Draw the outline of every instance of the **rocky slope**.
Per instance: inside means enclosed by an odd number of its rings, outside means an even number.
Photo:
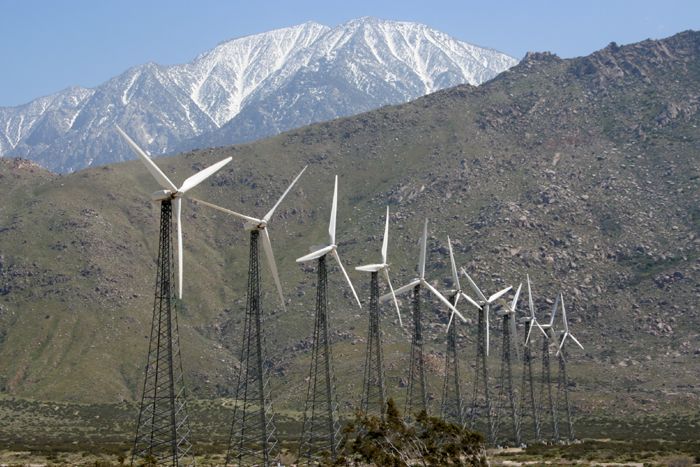
[[[516,63],[514,59],[498,52],[462,42],[420,24],[362,18],[331,28],[312,22],[227,41],[183,65],[163,66],[152,63],[137,66],[93,89],[73,88],[13,108],[0,108],[0,156],[29,158],[54,171],[71,172],[83,168],[131,159],[130,150],[114,136],[114,125],[118,124],[139,138],[145,148],[154,154],[171,153],[186,147],[208,147],[252,140],[311,123],[354,114],[388,104],[402,103],[439,89],[463,83],[479,84]]]
[[[453,238],[457,259],[488,292],[531,276],[539,314],[545,318],[557,291],[564,291],[572,330],[586,348],[570,352],[572,395],[578,415],[646,415],[687,411],[698,404],[700,264],[700,113],[700,32],[688,31],[666,39],[623,46],[613,44],[587,57],[565,60],[546,53],[529,54],[520,64],[480,87],[458,86],[401,105],[300,129],[251,144],[191,152],[158,162],[176,181],[229,154],[235,161],[194,194],[240,212],[262,214],[305,163],[310,167],[269,228],[288,301],[286,314],[280,312],[268,273],[263,273],[270,356],[277,407],[293,410],[301,408],[307,375],[315,280],[312,267],[296,265],[294,259],[325,239],[333,175],[340,174],[339,248],[362,297],[366,299],[368,278],[351,268],[378,259],[385,206],[389,202],[392,212],[389,255],[395,287],[414,276],[422,219],[430,218],[429,276],[440,288],[450,286],[445,237]],[[139,389],[152,307],[157,218],[148,198],[155,184],[136,161],[62,176],[51,175],[33,167],[1,165],[0,188],[6,195],[0,215],[2,253],[0,311],[0,386],[10,395],[86,401],[134,400]],[[236,361],[237,336],[243,322],[247,237],[235,220],[189,203],[184,211],[187,277],[180,323],[188,382],[198,398],[230,394]],[[339,393],[349,410],[360,393],[367,311],[356,309],[336,270],[331,269],[332,319]],[[409,346],[409,326],[399,330],[391,308],[383,315],[389,393],[400,399]],[[425,312],[432,397],[438,397],[447,314],[436,305]],[[473,325],[460,326],[465,382],[470,385],[475,331]],[[495,323],[491,361],[497,374],[499,341]]]

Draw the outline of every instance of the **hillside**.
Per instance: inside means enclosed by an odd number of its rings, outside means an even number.
[[[180,181],[203,166],[229,155],[235,160],[193,195],[245,213],[263,214],[304,164],[310,167],[269,226],[289,309],[281,314],[267,269],[264,297],[276,408],[299,410],[303,399],[312,325],[314,270],[293,261],[325,239],[333,175],[340,174],[338,246],[348,268],[378,259],[385,204],[392,206],[389,254],[395,287],[414,276],[422,219],[430,218],[429,277],[442,287],[449,286],[446,234],[454,240],[456,258],[487,291],[531,277],[539,313],[544,316],[559,289],[565,293],[571,328],[587,350],[571,350],[570,369],[578,416],[621,414],[630,417],[691,410],[698,405],[700,229],[700,32],[687,31],[666,39],[623,46],[613,44],[589,56],[565,61],[547,53],[529,54],[520,64],[480,87],[458,86],[401,105],[307,127],[251,144],[192,152],[157,161],[170,177]],[[0,168],[1,211],[0,386],[6,395],[83,402],[134,401],[141,382],[152,302],[158,219],[148,196],[156,187],[137,161],[59,176],[4,161]],[[186,248],[185,306],[180,318],[184,363],[190,388],[198,398],[225,396],[231,391],[238,330],[242,327],[248,237],[238,222],[188,202],[183,213]],[[331,270],[332,308],[338,390],[348,410],[359,396],[367,312],[354,307],[337,271]],[[384,317],[389,393],[398,397],[409,348],[409,325],[399,331],[391,308]],[[432,395],[438,397],[446,314],[437,306],[426,313]],[[473,381],[466,367],[473,352],[475,329],[462,325],[460,342],[465,348],[465,385]],[[369,278],[352,270],[350,275],[366,301]],[[498,364],[498,332],[494,329],[493,366]]]

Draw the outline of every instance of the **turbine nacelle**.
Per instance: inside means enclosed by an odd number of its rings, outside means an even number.
[[[179,192],[174,192],[171,190],[159,190],[151,193],[151,201],[155,202],[159,202],[167,200],[171,200],[176,198]]]
[[[330,245],[324,246],[315,246],[310,248],[310,253],[302,257],[296,259],[296,263],[301,263],[306,262],[317,259],[330,253],[336,251],[337,247],[336,245]]]
[[[360,266],[356,267],[355,269],[359,271],[366,272],[378,272],[382,270],[389,269],[389,264],[384,263],[382,264],[372,264]]]
[[[267,222],[263,220],[259,220],[261,221],[248,221],[244,223],[244,229],[245,231],[264,230],[267,226]]]

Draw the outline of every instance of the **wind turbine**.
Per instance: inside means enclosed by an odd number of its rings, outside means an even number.
[[[527,278],[527,288],[528,294],[529,316],[522,318],[521,321],[525,323],[525,331],[526,337],[524,341],[523,369],[522,374],[520,408],[521,406],[521,423],[525,416],[525,400],[526,394],[529,395],[530,408],[532,413],[534,438],[538,441],[541,440],[541,430],[538,409],[535,399],[534,380],[532,366],[532,355],[529,343],[533,327],[537,327],[541,332],[546,340],[548,335],[539,323],[535,315],[535,309],[530,280],[528,273]]]
[[[314,456],[323,451],[328,452],[332,459],[336,459],[341,440],[338,416],[338,404],[335,395],[330,338],[327,309],[327,281],[326,258],[329,253],[335,258],[360,308],[361,304],[349,277],[342,264],[337,251],[336,238],[336,227],[338,179],[336,175],[329,227],[329,245],[316,248],[309,254],[297,259],[297,262],[317,261],[317,287],[313,345],[303,427],[298,457],[306,457],[310,463]]]
[[[139,146],[118,126],[115,126],[117,130],[134,152],[142,161],[148,170],[162,188],[163,189],[152,193],[151,200],[155,202],[161,202],[161,206],[171,203],[176,219],[177,230],[178,266],[178,298],[182,298],[183,282],[183,258],[182,235],[181,212],[182,200],[186,193],[198,185],[211,176],[232,160],[232,157],[226,158],[202,170],[186,179],[179,188],[171,181]]]
[[[414,393],[416,382],[420,387],[419,409],[427,411],[427,389],[425,377],[420,299],[421,288],[425,287],[430,293],[436,297],[461,319],[466,321],[460,312],[438,291],[425,279],[426,252],[427,246],[427,232],[428,220],[426,219],[424,225],[418,268],[419,276],[406,285],[396,289],[394,294],[386,294],[379,299],[383,302],[413,290],[413,328],[411,348],[411,362],[409,372],[408,394],[404,413],[410,417],[412,412],[414,403]]]
[[[484,406],[486,410],[487,416],[489,439],[489,443],[494,443],[496,439],[496,419],[490,399],[488,367],[487,364],[487,358],[489,354],[489,315],[491,305],[513,288],[510,286],[501,290],[487,298],[467,273],[465,269],[461,267],[461,271],[468,281],[478,297],[477,303],[479,307],[476,350],[475,377],[470,420],[470,428],[474,428],[476,421],[480,384],[481,379],[483,383]]]
[[[517,408],[515,391],[513,381],[513,362],[511,350],[515,347],[517,358],[520,358],[519,349],[520,345],[517,341],[516,310],[519,296],[522,288],[522,284],[520,284],[511,303],[507,305],[499,314],[503,317],[502,328],[503,339],[502,344],[501,373],[500,378],[499,409],[501,409],[504,396],[507,396],[510,410],[513,432],[513,440],[518,447],[521,443],[520,420]]]
[[[134,152],[141,160],[162,189],[152,194],[152,200],[161,203],[157,281],[151,331],[142,398],[139,411],[136,436],[132,453],[132,464],[139,458],[153,458],[159,463],[177,465],[190,455],[189,426],[186,409],[184,380],[182,368],[175,299],[172,280],[172,217],[174,212],[177,228],[177,297],[182,299],[183,279],[183,257],[181,211],[182,200],[186,193],[211,176],[230,161],[231,156],[187,178],[179,188],[173,183],[147,155],[118,125],[117,130]]]
[[[269,211],[260,219],[250,216],[238,213],[228,209],[191,197],[195,203],[204,205],[246,221],[243,226],[244,230],[250,232],[250,249],[253,250],[253,243],[257,244],[259,236],[262,235],[263,247],[270,271],[275,282],[283,310],[286,311],[285,300],[274,257],[269,233],[267,227],[274,214],[274,212],[294,186],[308,166],[305,166],[296,177]]]
[[[562,314],[564,326],[564,330],[561,333],[561,337],[560,342],[556,356],[559,356],[562,352],[567,337],[569,337],[583,350],[585,349],[578,340],[569,331],[569,329],[566,315],[566,311],[563,298],[563,294],[560,294],[560,298],[562,307]]]
[[[450,302],[456,307],[459,302],[460,298],[464,298],[466,300],[473,306],[479,310],[481,310],[482,306],[464,292],[460,283],[452,248],[450,239],[448,235],[447,240],[451,263],[451,271],[454,289],[453,289],[448,292],[451,298]],[[456,312],[452,312],[448,324],[448,332],[449,330]]]
[[[531,286],[529,274],[527,276],[528,297],[528,301],[530,316],[523,319],[526,324],[527,329],[526,334],[525,344],[526,348],[529,346],[529,342],[532,329],[535,326],[540,330],[546,339],[547,335],[543,327],[539,323],[535,315],[535,309],[534,302],[531,290]]]
[[[545,335],[542,339],[542,367],[540,397],[540,409],[544,404],[544,399],[547,398],[548,410],[550,418],[552,433],[552,439],[558,442],[560,438],[559,432],[557,410],[555,406],[552,391],[550,356],[550,344],[555,338],[553,331],[554,322],[560,299],[560,295],[557,295],[553,306],[549,323],[540,326],[545,330]]]
[[[569,436],[569,440],[574,440],[574,432],[568,390],[568,381],[566,363],[566,354],[565,342],[568,336],[583,350],[584,348],[580,343],[569,331],[564,302],[563,294],[560,294],[563,321],[564,325],[564,329],[561,334],[560,344],[557,353],[559,364],[557,399],[557,404],[559,407],[563,395],[567,417],[567,421]]]
[[[490,337],[489,324],[489,318],[490,306],[505,294],[511,290],[512,286],[507,287],[494,294],[492,294],[488,299],[468,274],[464,268],[461,268],[462,273],[467,278],[470,285],[479,298],[477,302],[482,308],[484,317],[485,329],[485,356],[489,356],[489,349],[490,345],[489,341]]]
[[[448,324],[446,353],[445,354],[445,376],[443,384],[443,394],[441,408],[441,417],[444,421],[450,419],[462,426],[465,424],[465,413],[464,402],[462,396],[461,383],[459,373],[459,359],[457,343],[457,324],[452,325],[455,314],[456,313],[452,312]],[[448,291],[449,301],[456,307],[462,297],[479,310],[481,306],[463,292],[459,278],[450,239],[448,235],[447,240],[451,264],[452,282],[454,289]]]
[[[266,258],[278,292],[282,308],[286,311],[284,297],[274,257],[269,233],[267,227],[277,208],[305,171],[305,166],[268,212],[260,219],[233,211],[195,198],[190,198],[195,202],[236,217],[245,221],[243,229],[250,232],[249,262],[246,312],[242,337],[242,344],[236,389],[236,397],[226,461],[227,466],[236,457],[239,464],[251,463],[268,466],[273,461],[274,451],[277,443],[269,380],[269,370],[264,364],[266,357],[263,311],[260,292],[259,255],[259,240],[262,235],[262,243]]]
[[[370,290],[369,325],[363,383],[363,393],[361,401],[361,408],[365,413],[369,413],[370,403],[373,402],[379,415],[383,420],[386,404],[386,390],[384,382],[383,356],[380,327],[379,306],[378,307],[379,295],[378,274],[382,271],[393,299],[399,321],[399,325],[403,326],[399,308],[389,276],[389,265],[387,261],[389,224],[390,214],[389,208],[387,205],[384,235],[381,252],[382,258],[381,263],[355,267],[356,271],[371,272]]]

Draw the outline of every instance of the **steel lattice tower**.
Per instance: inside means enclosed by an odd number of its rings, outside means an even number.
[[[533,435],[535,440],[540,441],[541,438],[539,413],[535,398],[534,380],[532,366],[532,354],[529,342],[524,346],[523,359],[523,369],[522,373],[520,406],[521,422],[521,427],[527,413],[526,406],[529,402],[529,407],[531,411],[531,415],[533,426]],[[532,325],[532,321],[528,320],[525,325],[525,336],[528,336]],[[525,401],[527,397],[529,401]]]
[[[479,417],[479,413],[480,407],[485,410],[487,418],[487,424],[486,428],[489,442],[494,444],[496,435],[496,422],[490,397],[489,388],[489,382],[487,360],[485,344],[486,323],[483,309],[480,309],[478,313],[477,347],[476,353],[475,376],[470,418],[470,429],[475,429],[476,422]],[[479,392],[482,388],[484,398],[482,408],[479,403]],[[479,387],[483,384],[483,388]]]
[[[500,388],[498,398],[498,420],[503,409],[509,409],[513,432],[513,440],[518,447],[521,443],[520,422],[517,406],[512,370],[512,352],[511,325],[510,320],[515,318],[510,314],[504,314],[502,322],[503,324],[502,352],[501,357]],[[507,401],[503,400],[507,397]]]
[[[453,321],[447,335],[447,343],[445,361],[445,375],[443,384],[443,388],[441,410],[441,419],[455,423],[463,427],[465,424],[465,409],[461,389],[461,385],[459,371],[459,362],[457,340],[457,319],[453,319]],[[454,305],[456,305],[458,295],[456,294],[450,298],[450,302]]]
[[[172,222],[172,206],[171,199],[161,201],[159,249],[155,296],[148,355],[145,371],[145,377],[131,462],[133,466],[139,460],[164,465],[178,466],[187,464],[190,459],[191,445],[189,441],[190,431],[186,408],[186,397],[180,350],[179,336],[173,275]]]
[[[406,417],[412,417],[414,410],[423,411],[427,412],[428,408],[427,403],[427,389],[424,364],[422,325],[420,299],[421,285],[416,285],[413,289],[413,329],[411,347],[409,374],[409,379],[407,389],[407,395],[404,413]]]
[[[332,368],[332,349],[329,332],[327,309],[327,282],[326,255],[318,257],[318,276],[312,353],[303,425],[299,450],[299,459],[305,459],[309,463],[324,457],[334,460],[337,456],[341,440],[338,413],[338,404],[335,394],[335,380]]]
[[[553,440],[558,442],[560,438],[559,433],[556,407],[553,400],[551,375],[550,356],[549,346],[550,342],[550,338],[542,337],[542,368],[540,394],[540,413],[549,415],[551,426],[551,435]],[[546,402],[547,406],[543,411],[543,407]],[[547,329],[548,335],[552,333]]]
[[[238,378],[236,389],[236,401],[230,434],[226,462],[228,464],[236,459],[239,465],[256,465],[269,466],[274,460],[274,454],[277,445],[276,430],[270,392],[269,369],[266,359],[265,336],[263,326],[263,312],[260,294],[259,254],[258,245],[260,230],[251,230],[250,235],[250,243],[247,302]]]
[[[571,414],[571,408],[568,391],[568,380],[566,366],[565,348],[562,348],[558,356],[559,364],[557,398],[557,411],[563,402],[563,404],[566,411],[568,434],[568,439],[573,441],[575,436]]]
[[[363,392],[361,402],[361,410],[368,414],[372,412],[384,419],[386,403],[386,392],[384,376],[382,346],[380,327],[378,272],[371,272],[370,294],[369,323],[363,383]]]

